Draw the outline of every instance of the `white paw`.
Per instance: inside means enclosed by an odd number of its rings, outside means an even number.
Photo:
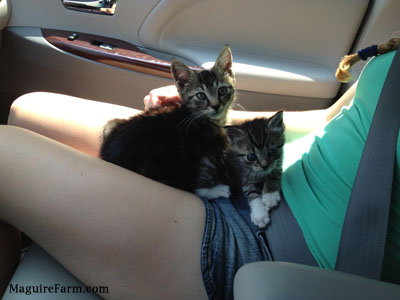
[[[263,194],[262,199],[263,203],[269,208],[272,208],[277,206],[279,201],[280,201],[280,194],[277,190],[276,192],[268,193]]]
[[[196,189],[195,193],[200,197],[207,199],[214,199],[220,197],[222,197],[229,198],[231,194],[229,185],[224,185],[220,184],[210,188],[204,188]]]
[[[269,213],[269,209],[263,202],[261,198],[255,198],[249,202],[250,208],[250,214],[251,220],[254,224],[260,228],[264,228],[270,222]]]

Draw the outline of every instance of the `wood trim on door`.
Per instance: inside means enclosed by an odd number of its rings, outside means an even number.
[[[62,50],[75,55],[98,62],[117,67],[143,73],[166,78],[172,78],[170,70],[170,62],[156,58],[144,52],[134,45],[124,41],[117,39],[77,32],[51,29],[42,29],[42,34],[47,41],[54,46]],[[115,46],[114,50],[105,49],[99,46],[94,45],[93,41],[100,42]],[[73,34],[77,34],[76,39],[68,39]],[[201,69],[197,67],[190,67],[194,69]]]

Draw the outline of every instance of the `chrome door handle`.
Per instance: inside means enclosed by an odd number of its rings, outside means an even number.
[[[102,8],[107,7],[107,2],[111,2],[112,1],[102,0],[93,0],[89,1],[79,0],[63,0],[63,4],[67,7],[74,7],[92,9],[98,9]]]
[[[94,13],[113,14],[115,10],[116,6],[117,0],[62,0],[63,5],[67,8],[74,10],[85,11]]]

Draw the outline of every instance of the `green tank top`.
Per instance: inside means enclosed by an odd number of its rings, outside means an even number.
[[[344,109],[324,127],[286,145],[284,155],[284,172],[282,178],[282,190],[288,204],[302,229],[307,245],[321,268],[334,269],[346,210],[365,142],[380,94],[395,52],[391,52],[372,59],[364,69],[360,77],[352,104]],[[400,192],[399,161],[397,158],[396,163],[388,232],[383,270],[383,280],[400,283]],[[400,158],[400,136],[396,151],[396,157]]]

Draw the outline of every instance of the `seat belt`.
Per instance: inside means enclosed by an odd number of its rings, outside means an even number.
[[[385,81],[370,128],[355,180],[345,217],[335,269],[344,272],[380,280],[386,241],[395,163],[395,157],[400,121],[400,47],[393,60]]]
[[[281,200],[278,207],[270,211],[270,216],[271,224],[265,230],[265,235],[268,243],[268,247],[270,251],[272,261],[278,261],[289,262],[306,265],[318,267],[318,263],[314,258],[306,243],[301,229],[289,207],[281,192]]]

